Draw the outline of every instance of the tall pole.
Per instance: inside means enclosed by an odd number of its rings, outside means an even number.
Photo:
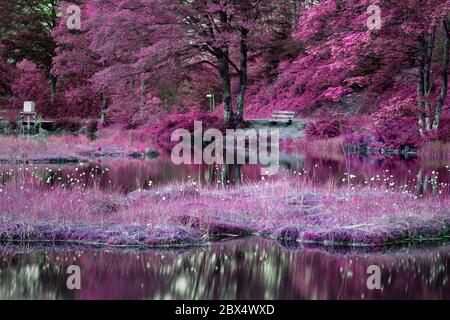
[[[206,97],[208,97],[210,101],[210,112],[212,112],[214,110],[216,105],[215,104],[215,97],[214,93],[210,92],[212,93],[207,94]]]

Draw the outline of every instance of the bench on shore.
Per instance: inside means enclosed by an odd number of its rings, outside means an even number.
[[[290,111],[274,110],[271,116],[272,122],[282,123],[291,124],[293,119],[294,119],[295,113],[294,111]]]

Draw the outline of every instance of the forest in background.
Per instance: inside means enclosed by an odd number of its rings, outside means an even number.
[[[179,126],[188,119],[209,116],[223,118],[228,125],[238,125],[248,118],[269,118],[272,110],[293,110],[297,117],[315,119],[307,128],[308,136],[318,138],[345,136],[349,143],[400,148],[418,148],[424,141],[437,140],[447,142],[450,138],[450,113],[448,105],[449,39],[449,19],[450,1],[436,0],[417,0],[381,1],[368,0],[334,1],[260,0],[256,1],[224,0],[88,0],[71,2],[52,0],[2,0],[0,15],[0,112],[14,115],[26,100],[36,101],[39,113],[48,118],[98,118],[103,114],[108,124],[116,124],[126,128]],[[81,8],[81,30],[72,30],[67,27],[67,8],[74,3]],[[372,13],[367,10],[374,5],[380,8],[381,28],[372,29],[367,26]],[[213,92],[219,106],[209,115],[209,99],[205,96]]]

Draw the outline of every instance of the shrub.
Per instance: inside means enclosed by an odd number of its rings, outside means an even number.
[[[421,146],[423,142],[422,138],[420,137],[416,117],[407,117],[405,118],[387,118],[378,122],[375,134],[376,139],[387,147],[403,150],[407,148],[411,148],[415,149]]]
[[[306,131],[307,135],[310,137],[322,139],[327,138],[332,138],[340,136],[348,130],[348,120],[337,116],[328,116],[323,118],[322,118],[317,121],[313,123],[308,124]]]
[[[391,94],[390,98],[382,101],[380,104],[380,109],[373,115],[374,125],[374,135],[377,141],[385,147],[403,150],[407,148],[419,148],[423,142],[420,136],[417,118],[418,114],[417,103],[415,92],[415,87],[408,85],[400,88]]]

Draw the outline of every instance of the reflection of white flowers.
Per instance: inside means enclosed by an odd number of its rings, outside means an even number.
[[[381,18],[381,10],[379,6],[377,5],[370,5],[367,9],[367,14],[369,14],[369,16],[367,20],[367,26],[369,30],[380,30],[382,25]]]

